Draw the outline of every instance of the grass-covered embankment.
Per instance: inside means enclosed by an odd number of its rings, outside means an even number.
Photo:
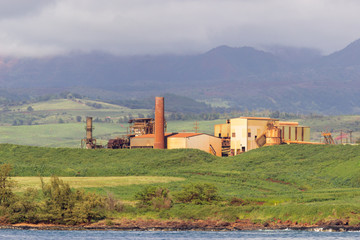
[[[184,181],[174,181],[152,184],[169,188],[170,192],[180,191],[182,184],[204,182],[216,185],[223,200],[214,205],[174,204],[171,209],[158,211],[140,211],[130,210],[115,214],[114,216],[161,218],[199,219],[220,219],[232,221],[238,218],[247,218],[256,221],[268,221],[274,218],[302,222],[315,222],[321,220],[346,219],[352,224],[358,223],[360,214],[360,146],[327,146],[287,145],[261,148],[235,157],[223,158],[218,158],[198,150],[156,150],[148,149],[126,150],[101,150],[61,149],[8,145],[0,145],[1,163],[8,163],[13,165],[13,176],[49,176],[53,175],[73,177],[140,176],[158,176],[181,177]],[[144,187],[147,183],[98,187],[85,187],[83,188],[103,194],[111,191],[117,198],[129,201],[134,201],[134,194]],[[241,198],[246,203],[239,204],[229,203],[233,197]]]

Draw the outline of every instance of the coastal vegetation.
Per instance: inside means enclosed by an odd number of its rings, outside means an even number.
[[[229,221],[235,221],[239,219],[249,219],[254,222],[285,221],[304,223],[311,223],[341,219],[351,225],[358,224],[360,220],[360,176],[359,172],[360,154],[360,146],[342,145],[329,146],[295,145],[284,145],[260,148],[234,157],[219,158],[198,150],[187,149],[169,150],[140,149],[128,150],[91,150],[36,147],[2,144],[0,148],[0,164],[9,164],[12,168],[10,179],[17,183],[12,189],[12,194],[20,197],[29,196],[35,191],[43,191],[39,175],[43,178],[44,184],[49,184],[52,176],[56,176],[74,192],[81,191],[86,195],[97,196],[104,203],[111,203],[111,208],[102,205],[101,212],[93,220],[102,218],[117,219],[125,218],[130,219],[181,219],[186,220],[207,219]],[[35,196],[35,203],[43,201],[44,194]],[[88,183],[80,180],[86,176]],[[29,192],[26,187],[36,189]],[[36,183],[29,180],[38,178]],[[100,181],[99,185],[90,183]]]

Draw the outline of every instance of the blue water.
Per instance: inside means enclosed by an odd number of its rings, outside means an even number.
[[[304,240],[321,239],[325,240],[342,239],[360,239],[360,232],[318,232],[296,231],[247,231],[225,232],[214,232],[192,231],[123,231],[54,231],[46,230],[42,231],[36,230],[8,230],[0,230],[0,239],[12,240],[14,239],[19,240],[23,239],[40,240],[70,239],[75,240],[90,239],[94,240],[107,239],[148,239],[153,240],[174,239],[178,240],[193,239],[220,239],[224,240],[237,239],[249,239],[254,240],[267,239],[272,240],[279,239],[283,240],[288,239]]]

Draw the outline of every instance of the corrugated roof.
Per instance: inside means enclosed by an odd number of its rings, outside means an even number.
[[[134,137],[135,138],[153,138],[156,136],[153,134],[147,134],[143,135]],[[165,133],[165,136],[168,136],[174,134],[172,133]]]
[[[191,137],[203,134],[201,133],[179,133],[175,134],[168,137],[175,138],[184,138]]]
[[[165,133],[165,137],[169,137],[184,138],[191,137],[203,134],[204,133]],[[136,138],[153,138],[156,136],[153,134],[146,134],[144,135],[134,137]]]

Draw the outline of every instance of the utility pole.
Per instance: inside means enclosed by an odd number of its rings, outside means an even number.
[[[194,124],[194,129],[196,134],[197,133],[199,128],[198,126],[198,122],[197,120]]]
[[[340,130],[340,134],[341,144],[343,144],[343,138],[342,140],[343,135],[342,137],[343,133],[342,135],[343,131],[344,130]]]
[[[350,139],[350,144],[354,143],[352,141],[352,132],[354,131],[350,130],[349,129]]]

